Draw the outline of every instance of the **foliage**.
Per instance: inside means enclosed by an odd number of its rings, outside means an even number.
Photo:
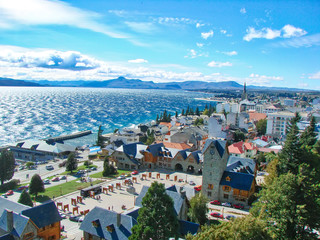
[[[105,177],[116,174],[117,172],[117,171],[114,166],[109,163],[109,158],[107,155],[104,160],[104,169],[102,173],[103,177]]]
[[[144,143],[144,144],[149,145],[151,145],[155,140],[154,134],[154,130],[150,131],[148,128],[147,134],[147,138],[145,142]]]
[[[245,139],[245,135],[242,131],[238,130],[236,130],[234,134],[234,142],[238,142],[246,140]]]
[[[310,124],[301,135],[300,137],[300,141],[302,145],[307,146],[314,146],[317,141],[317,134],[315,133],[316,125],[315,117],[312,117],[310,123]]]
[[[218,225],[213,225],[203,228],[201,232],[194,237],[193,240],[205,240],[209,239],[222,240],[228,239],[237,240],[245,240],[249,239],[252,240],[256,240],[271,239],[270,235],[268,234],[267,227],[266,223],[262,220],[254,217],[250,215],[246,216],[237,218],[229,222],[224,222]]]
[[[38,174],[34,174],[32,178],[31,179],[29,187],[29,190],[30,194],[34,194],[37,198],[38,193],[45,192],[45,189],[44,184],[41,178]]]
[[[203,118],[197,118],[194,123],[195,126],[199,126],[204,124],[204,122]]]
[[[15,163],[15,159],[12,152],[7,150],[3,150],[1,153],[0,158],[0,178],[1,184],[2,186],[4,182],[9,180],[12,179],[13,175],[14,175]]]
[[[35,165],[35,163],[31,161],[30,161],[26,163],[26,166],[29,170],[30,167]]]
[[[84,162],[84,166],[89,167],[90,165],[90,161],[88,160]]]
[[[168,114],[167,110],[164,110],[163,114],[161,114],[159,118],[158,114],[157,117],[156,121],[157,123],[164,122],[171,122],[171,114]]]
[[[103,147],[104,143],[103,137],[102,134],[103,130],[101,125],[100,124],[98,131],[96,145],[102,147]]]
[[[20,183],[20,180],[16,179],[14,179],[10,180],[9,182],[7,182],[0,186],[0,190],[1,192],[5,192],[9,190],[13,190],[13,189],[17,188]]]
[[[24,189],[21,194],[19,199],[18,202],[19,203],[32,207],[33,207],[33,203],[31,198],[29,194],[26,190],[27,189]]]
[[[270,185],[273,181],[273,180],[277,178],[278,176],[277,168],[278,162],[279,161],[278,158],[274,158],[267,166],[266,170],[268,173],[267,177],[266,175],[264,181],[266,185]]]
[[[177,218],[174,208],[174,204],[172,198],[166,194],[164,185],[157,182],[153,182],[147,192],[142,201],[142,206],[139,210],[139,215],[137,221],[139,223],[132,228],[132,235],[128,238],[131,240],[147,240],[151,239],[156,240],[168,239],[171,237],[177,237],[178,235],[179,224]]]
[[[192,222],[195,222],[201,225],[204,225],[207,221],[207,216],[208,209],[207,204],[208,200],[203,194],[199,193],[190,199],[190,206],[188,214]]]
[[[78,166],[77,160],[74,153],[70,153],[68,156],[66,164],[66,169],[67,171],[71,171],[71,173],[75,170],[77,169],[77,164]]]
[[[267,123],[267,119],[261,119],[257,122],[256,126],[258,134],[259,135],[264,135],[266,133]]]
[[[262,162],[266,162],[266,157],[264,153],[263,152],[259,152],[259,153],[256,157],[256,162],[258,165],[259,166]]]

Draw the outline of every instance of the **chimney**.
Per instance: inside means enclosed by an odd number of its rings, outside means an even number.
[[[120,227],[121,223],[121,213],[117,213],[117,227]]]
[[[7,211],[7,231],[10,233],[13,229],[13,211],[9,210],[5,210]]]

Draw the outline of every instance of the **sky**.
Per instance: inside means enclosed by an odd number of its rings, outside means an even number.
[[[131,79],[159,82],[204,81],[210,82],[233,81],[243,84],[261,86],[287,87],[320,90],[320,1],[303,0],[299,1],[281,0],[240,1],[188,0],[173,1],[97,0],[73,0],[69,1],[49,0],[0,0],[0,77],[28,80],[108,80],[121,76]]]

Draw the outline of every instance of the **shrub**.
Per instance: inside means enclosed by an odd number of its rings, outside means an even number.
[[[20,183],[20,180],[16,179],[12,179],[12,180],[0,186],[0,191],[4,192],[9,190],[13,190],[13,189],[17,188]]]

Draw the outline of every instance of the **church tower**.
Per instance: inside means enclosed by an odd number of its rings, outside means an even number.
[[[228,150],[226,141],[209,139],[206,142],[202,152],[203,156],[203,165],[202,176],[203,174],[202,183],[202,194],[207,197],[211,200],[219,200],[219,196],[220,182],[223,174],[226,168],[229,154],[228,155]]]
[[[243,92],[241,98],[241,100],[243,100],[247,99],[247,95],[246,86],[246,82],[244,82],[244,87]]]

